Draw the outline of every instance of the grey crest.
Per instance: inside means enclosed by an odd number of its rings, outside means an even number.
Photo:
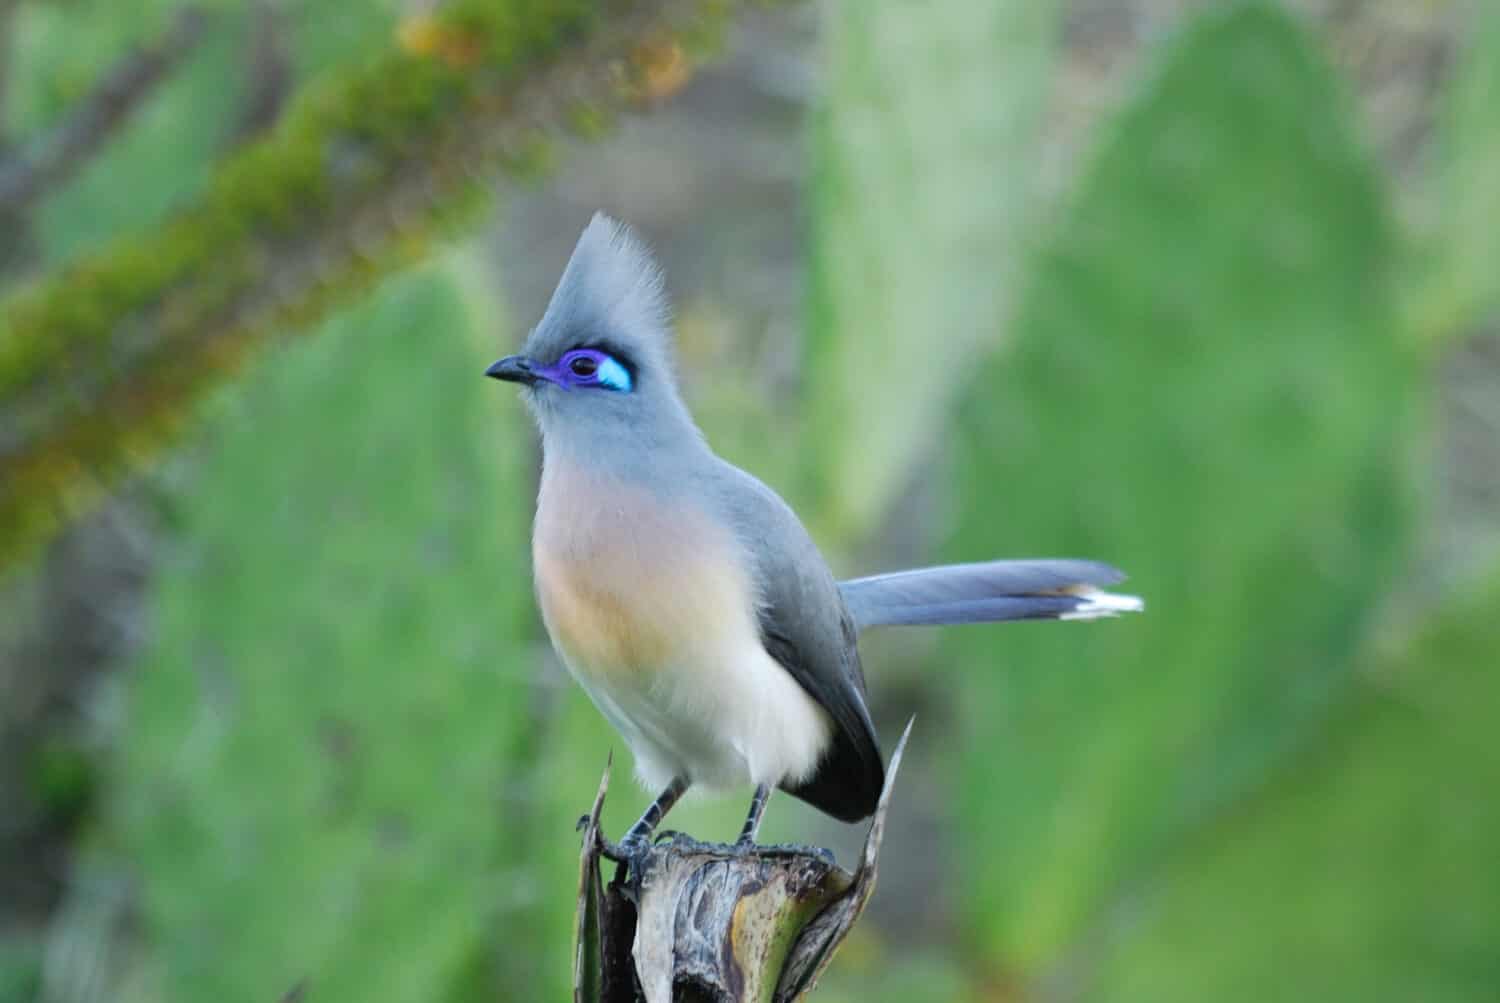
[[[671,318],[661,270],[648,249],[622,224],[602,213],[595,213],[579,239],[544,314],[525,342],[523,353],[540,362],[551,363],[567,350],[592,341],[609,342],[630,355],[638,364],[671,374]]]

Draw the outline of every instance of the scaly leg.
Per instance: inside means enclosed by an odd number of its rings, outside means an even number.
[[[756,787],[746,820],[743,826],[736,845],[742,847],[752,846],[755,842],[771,789],[768,784],[761,784]]]
[[[627,832],[617,848],[621,856],[630,856],[640,853],[647,847],[651,835],[662,819],[688,789],[689,783],[684,777],[675,777],[668,786],[647,808],[639,819]]]

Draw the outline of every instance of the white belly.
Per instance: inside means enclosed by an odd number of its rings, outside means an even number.
[[[677,776],[686,777],[694,786],[712,789],[804,779],[814,771],[831,739],[831,724],[825,712],[787,672],[768,655],[755,639],[753,645],[742,645],[715,658],[693,658],[693,664],[669,665],[646,673],[625,673],[576,664],[564,653],[570,669],[601,712],[620,733],[632,751],[637,779],[652,793],[661,791]]]
[[[756,619],[756,598],[745,569],[748,563],[733,538],[701,512],[685,506],[667,508],[645,489],[615,482],[591,484],[589,475],[549,457],[544,471],[533,548],[538,596],[549,634],[569,669],[632,749],[640,781],[659,792],[677,775],[706,788],[806,779],[814,771],[831,740],[831,724],[825,712],[763,648]]]

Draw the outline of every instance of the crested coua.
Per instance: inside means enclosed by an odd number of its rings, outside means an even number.
[[[1079,560],[996,561],[907,571],[841,582],[836,580],[797,516],[771,488],[714,454],[683,403],[673,371],[671,325],[659,270],[644,247],[620,225],[600,214],[585,228],[546,310],[519,353],[492,364],[486,375],[520,384],[540,430],[544,457],[533,533],[534,585],[547,631],[566,666],[632,750],[638,779],[659,795],[621,842],[627,851],[643,848],[659,820],[689,787],[755,786],[755,793],[739,843],[753,844],[770,790],[776,786],[847,823],[872,815],[884,783],[884,766],[869,713],[857,642],[861,630],[880,625],[934,625],[1029,619],[1091,619],[1143,608],[1139,599],[1100,591],[1124,577],[1109,565]]]

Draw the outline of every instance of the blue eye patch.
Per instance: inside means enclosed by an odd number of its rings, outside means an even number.
[[[601,385],[620,392],[630,392],[633,388],[633,381],[630,373],[624,366],[612,357],[605,356],[599,365],[596,375],[597,382]]]

